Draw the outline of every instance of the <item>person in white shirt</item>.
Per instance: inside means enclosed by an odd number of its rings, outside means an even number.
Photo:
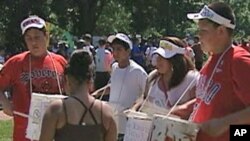
[[[150,40],[148,43],[148,46],[145,52],[146,58],[146,62],[147,72],[151,72],[154,68],[155,64],[155,60],[154,62],[153,58],[154,60],[153,55],[154,51],[157,50],[157,47],[153,45],[153,41]]]
[[[189,50],[184,47],[184,43],[179,39],[175,37],[164,37],[160,42],[160,46],[153,54],[157,55],[156,70],[152,71],[149,75],[147,83],[147,89],[144,94],[131,109],[135,110],[142,109],[145,103],[147,102],[151,103],[154,107],[159,107],[170,110],[176,103],[183,94],[183,96],[177,105],[183,104],[187,102],[194,102],[195,94],[195,85],[197,80],[199,76],[199,72],[195,69],[194,65],[191,61],[189,54]],[[174,114],[186,119],[188,118],[192,111],[192,106],[190,105],[189,109],[186,109],[186,111],[180,111],[179,109],[176,114],[174,110]],[[178,106],[175,108],[179,108]]]
[[[118,131],[119,135],[118,137],[118,141],[122,141],[124,136],[126,124],[127,120],[125,115],[121,114],[124,110],[130,108],[141,95],[144,91],[146,82],[147,74],[143,68],[133,61],[128,58],[130,58],[130,54],[132,47],[132,43],[128,36],[122,33],[118,33],[115,35],[111,35],[108,39],[113,49],[113,56],[116,61],[112,66],[111,80],[110,84],[100,89],[93,93],[94,96],[98,96],[105,93],[105,94],[110,92],[110,96],[109,101],[113,107],[116,112],[115,117],[117,121]],[[102,91],[105,90],[105,92]]]
[[[103,36],[98,42],[99,43],[99,47],[98,47],[95,52],[96,52],[94,59],[95,57],[95,78],[94,82],[95,86],[95,90],[99,89],[107,85],[108,81],[110,80],[111,64],[113,60],[113,57],[111,52],[105,48],[106,46],[106,40]],[[106,101],[110,98],[107,96],[105,96],[101,99]]]

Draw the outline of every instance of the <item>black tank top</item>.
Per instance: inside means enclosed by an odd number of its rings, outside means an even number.
[[[101,106],[101,123],[99,124],[98,125],[97,121],[92,112],[91,109],[93,106],[95,101],[93,102],[89,108],[81,101],[76,97],[71,96],[73,98],[79,102],[84,108],[85,110],[80,120],[78,125],[73,125],[68,123],[68,120],[66,107],[63,99],[63,106],[65,114],[66,123],[65,124],[62,128],[56,130],[55,137],[55,141],[104,141],[105,133],[105,129],[103,125],[102,110],[102,103]],[[89,112],[92,118],[95,123],[94,125],[82,125],[84,118],[87,113],[88,112]]]

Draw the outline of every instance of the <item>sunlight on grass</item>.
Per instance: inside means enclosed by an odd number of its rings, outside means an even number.
[[[0,141],[12,141],[12,120],[7,120],[5,121],[0,121]]]

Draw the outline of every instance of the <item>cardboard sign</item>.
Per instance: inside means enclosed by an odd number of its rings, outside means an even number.
[[[154,115],[153,122],[153,128],[151,137],[149,137],[149,141],[196,141],[197,134],[199,130],[199,125],[188,121],[176,118],[163,116],[161,115]]]
[[[143,114],[132,113],[128,113],[129,115],[128,121],[126,125],[126,130],[124,138],[124,141],[147,141],[149,135],[151,131],[152,121],[152,119],[149,119],[147,115],[146,114],[144,118],[143,115]]]
[[[59,95],[54,95],[42,94],[32,93],[31,103],[30,106],[28,120],[28,126],[26,130],[26,138],[33,140],[39,140],[40,135],[41,131],[41,127],[44,114],[47,108],[52,101],[64,98],[67,96]]]

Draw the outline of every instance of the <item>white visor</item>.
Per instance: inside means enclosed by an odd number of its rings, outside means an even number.
[[[225,25],[223,26],[233,29],[235,28],[235,25],[233,24],[231,24],[231,20],[225,18],[216,13],[206,5],[205,5],[202,10],[198,13],[193,13],[187,14],[187,16],[188,18],[193,20],[208,19],[212,21],[221,25]]]
[[[161,40],[160,43],[159,48],[156,50],[155,50],[153,54],[158,54],[167,59],[168,59],[172,57],[177,54],[185,54],[186,50],[185,48],[178,47],[178,46],[170,42],[165,40]]]

